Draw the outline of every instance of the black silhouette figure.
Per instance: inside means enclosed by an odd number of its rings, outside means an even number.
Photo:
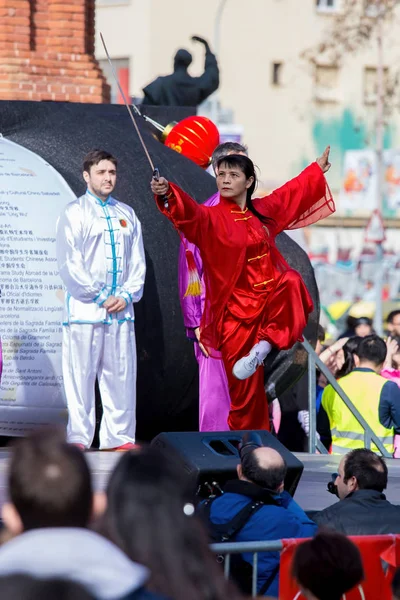
[[[179,49],[176,53],[174,59],[174,72],[170,75],[158,77],[143,89],[144,95],[143,104],[157,106],[189,106],[196,107],[218,88],[219,84],[219,70],[217,60],[215,56],[211,51],[207,41],[199,36],[193,36],[191,39],[204,45],[205,49],[205,58],[204,73],[198,77],[192,77],[187,70],[192,61],[192,55],[186,49]]]

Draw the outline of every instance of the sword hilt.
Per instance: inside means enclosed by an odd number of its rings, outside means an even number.
[[[153,179],[157,181],[158,181],[160,177],[160,173],[158,168],[155,168],[153,172]],[[169,208],[168,197],[165,195],[163,195],[162,198],[164,202],[164,206],[167,210]]]

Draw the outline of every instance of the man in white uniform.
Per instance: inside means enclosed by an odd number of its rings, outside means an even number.
[[[132,208],[110,196],[116,184],[117,159],[103,150],[93,150],[84,158],[83,177],[87,184],[86,194],[67,205],[57,223],[57,258],[60,275],[67,289],[63,334],[63,376],[69,414],[67,433],[68,441],[84,448],[90,448],[95,430],[95,381],[97,376],[103,407],[103,416],[100,428],[100,448],[124,450],[132,447],[135,441],[136,417],[136,378],[137,366],[133,304],[142,298],[146,270],[141,225]]]

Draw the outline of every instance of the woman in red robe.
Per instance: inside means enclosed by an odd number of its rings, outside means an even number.
[[[218,205],[211,207],[199,205],[177,186],[162,178],[150,182],[159,208],[187,238],[199,248],[203,260],[206,289],[205,308],[200,329],[200,340],[210,353],[221,352],[228,378],[231,403],[228,423],[231,430],[269,429],[268,407],[265,394],[263,362],[272,348],[287,349],[302,339],[302,333],[313,306],[311,298],[300,275],[288,265],[276,247],[275,238],[282,231],[312,224],[334,212],[335,206],[323,173],[330,168],[328,147],[320,158],[308,167],[298,176],[268,196],[251,200],[256,186],[256,176],[253,163],[247,156],[231,155],[218,162],[216,180],[221,199]]]

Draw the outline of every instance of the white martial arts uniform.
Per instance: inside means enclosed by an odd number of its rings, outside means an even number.
[[[68,441],[90,447],[95,432],[95,407],[94,388],[97,375],[103,406],[103,416],[100,428],[100,448],[114,448],[135,440],[136,418],[136,352],[133,303],[142,298],[146,270],[141,225],[132,208],[110,196],[104,203],[88,191],[85,195],[67,205],[57,224],[57,258],[60,275],[66,287],[62,358],[64,383],[69,415],[67,434]],[[110,295],[125,298],[127,305],[123,311],[110,315],[102,305]]]

